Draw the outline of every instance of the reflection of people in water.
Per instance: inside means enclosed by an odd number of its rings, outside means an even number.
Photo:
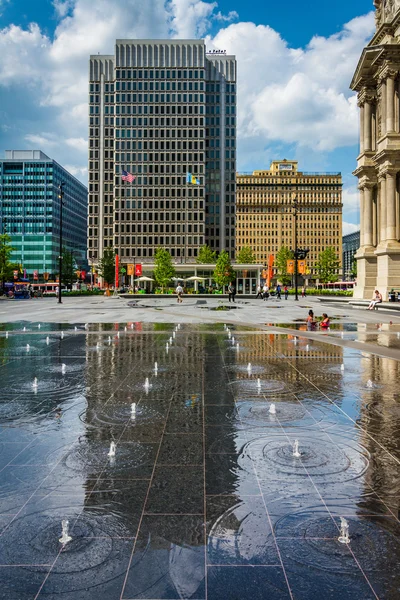
[[[316,323],[314,315],[313,310],[309,310],[308,315],[306,320],[307,328],[308,329],[310,330],[315,328],[316,324]]]
[[[322,321],[320,323],[320,327],[323,329],[328,329],[330,326],[330,320],[327,314],[325,313],[323,313],[322,317],[323,317]]]
[[[57,407],[55,410],[55,417],[58,419],[62,417],[62,411],[61,407]]]

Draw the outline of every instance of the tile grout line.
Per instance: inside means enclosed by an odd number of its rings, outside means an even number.
[[[258,488],[259,488],[266,515],[274,541],[280,563],[291,600],[295,600],[290,586],[288,578],[279,547],[277,541],[271,519],[262,491],[259,479],[255,467],[253,458],[252,461],[252,466],[257,482]],[[243,423],[238,410],[236,398],[233,387],[232,389],[232,393],[235,400],[235,409],[238,417],[243,427]],[[218,340],[218,344],[220,348],[221,356],[224,365],[225,363],[224,357]],[[226,376],[229,384],[229,372],[225,367]],[[245,433],[245,438],[247,443],[249,443],[247,433]]]
[[[168,410],[166,416],[162,435],[161,436],[153,468],[146,495],[143,505],[143,510],[139,522],[135,539],[131,553],[128,563],[126,572],[121,591],[120,600],[122,600],[125,589],[127,583],[129,571],[131,566],[139,534],[143,519],[145,515],[145,511],[148,499],[153,481],[157,464],[157,461],[160,453],[165,431],[171,408],[174,396],[174,393],[171,397]]]

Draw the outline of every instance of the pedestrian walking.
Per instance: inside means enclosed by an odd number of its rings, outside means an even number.
[[[302,298],[305,298],[306,296],[306,290],[304,286],[302,286],[301,290],[301,294]]]
[[[178,303],[182,303],[183,289],[179,282],[177,287],[176,287],[177,301]]]
[[[284,292],[285,300],[289,299],[288,298],[289,292],[288,287],[286,284],[284,288]]]
[[[265,283],[263,287],[263,299],[264,301],[268,299],[269,297],[269,289],[267,284]]]
[[[236,289],[233,283],[231,282],[228,287],[228,294],[229,301],[230,303],[232,299],[233,304],[234,302],[235,304],[235,299]]]
[[[258,285],[257,289],[257,293],[256,298],[257,300],[260,296],[261,300],[263,297],[262,289],[261,285]]]
[[[280,284],[277,284],[276,289],[276,293],[278,301],[279,300],[281,299],[281,288]]]

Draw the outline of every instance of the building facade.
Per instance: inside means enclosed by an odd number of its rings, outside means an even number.
[[[58,259],[59,255],[60,213],[59,184],[64,182],[63,233],[63,244],[66,249],[73,251],[76,262],[82,269],[86,265],[87,229],[87,188],[54,160],[38,150],[20,151],[6,151],[6,159],[0,159],[0,220],[2,233],[7,232],[11,237],[12,245],[15,249],[12,255],[12,260],[26,270],[27,274],[32,277],[36,270],[41,277],[45,272],[51,280],[59,272]]]
[[[355,256],[360,246],[360,231],[357,231],[344,236],[342,240],[343,256],[342,262],[343,274],[343,280],[347,281],[353,279],[354,268],[356,260]]]
[[[117,40],[113,56],[96,55],[90,57],[89,90],[89,184],[88,256],[96,265],[106,248],[112,247],[120,256],[121,263],[152,261],[157,247],[166,247],[176,262],[194,262],[201,246],[207,244],[217,251],[227,249],[233,258],[235,249],[236,109],[236,59],[222,52],[207,53],[203,40]],[[132,184],[121,180],[122,169],[136,177]],[[200,183],[195,185],[186,183],[187,172],[193,174]]]
[[[237,175],[236,220],[237,242],[237,251],[246,246],[251,247],[258,263],[267,265],[271,256],[275,256],[284,245],[293,251],[295,247],[295,235],[293,203],[297,200],[297,247],[311,249],[307,258],[308,277],[316,276],[315,267],[320,252],[329,246],[333,247],[340,262],[342,258],[342,178],[340,173],[307,173],[299,171],[297,161],[272,161],[269,170]]]
[[[351,89],[358,92],[358,104],[360,108],[360,150],[354,175],[358,178],[360,194],[360,247],[357,253],[358,270],[356,298],[370,298],[377,287],[386,299],[391,288],[400,289],[400,211],[399,201],[400,179],[400,45],[399,41],[400,27],[400,0],[375,0],[376,14],[376,33],[362,54],[351,84]]]

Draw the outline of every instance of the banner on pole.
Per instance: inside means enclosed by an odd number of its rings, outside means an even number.
[[[34,270],[33,273],[33,278],[34,280],[38,280],[38,270]]]
[[[135,265],[135,276],[139,277],[142,276],[142,264],[139,263]]]
[[[128,264],[127,267],[127,275],[129,276],[133,276],[134,274],[134,264]]]
[[[295,270],[295,261],[293,260],[288,260],[287,263],[287,272],[289,275],[293,275]]]
[[[119,285],[119,258],[118,254],[116,254],[115,259],[115,289],[118,289]]]

